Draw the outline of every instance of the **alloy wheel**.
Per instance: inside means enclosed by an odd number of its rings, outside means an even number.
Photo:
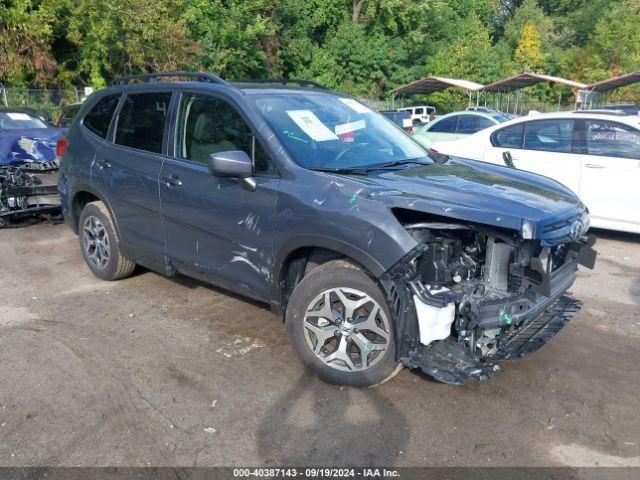
[[[94,266],[100,269],[105,268],[109,260],[111,251],[108,236],[104,224],[95,216],[91,215],[86,218],[84,223],[82,232],[84,249],[87,257]]]
[[[384,311],[372,297],[356,289],[344,288],[332,288],[321,293],[312,300],[306,310],[304,320],[304,333],[307,344],[316,357],[329,366],[342,371],[361,371],[372,367],[382,359],[391,339],[390,323]]]

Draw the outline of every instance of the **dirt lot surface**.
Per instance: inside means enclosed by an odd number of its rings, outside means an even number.
[[[640,466],[640,236],[600,232],[599,261],[595,271],[582,272],[572,292],[586,303],[579,315],[542,350],[522,360],[503,363],[505,373],[488,381],[458,387],[441,384],[406,369],[393,380],[374,390],[343,389],[323,383],[305,372],[291,350],[281,321],[264,307],[185,278],[169,279],[142,269],[129,279],[109,284],[93,277],[83,263],[77,240],[65,225],[43,225],[0,231],[0,465],[133,466],[160,465],[303,465],[484,466],[507,465]]]

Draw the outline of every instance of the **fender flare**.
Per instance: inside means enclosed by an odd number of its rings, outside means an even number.
[[[90,193],[104,203],[110,213],[118,235],[120,235],[119,225],[115,215],[105,196],[97,189],[86,183],[82,183],[73,187],[73,194],[70,198],[70,202],[69,206],[72,215],[71,219],[73,230],[77,235],[79,226],[77,222],[80,212],[75,212],[75,202],[78,195],[82,192]]]
[[[356,247],[349,243],[329,236],[315,235],[301,235],[289,239],[278,251],[275,258],[272,276],[273,280],[272,295],[272,310],[281,311],[282,290],[285,273],[286,262],[289,256],[295,251],[302,248],[323,248],[337,252],[359,263],[377,280],[387,271],[390,266],[383,265],[368,252]]]

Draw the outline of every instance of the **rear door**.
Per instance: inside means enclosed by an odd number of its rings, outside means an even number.
[[[171,95],[170,91],[164,92],[129,93],[123,98],[114,122],[113,142],[105,143],[96,155],[92,171],[92,180],[99,191],[104,195],[115,218],[123,248],[136,262],[158,269],[163,268],[164,262],[164,241],[160,208],[158,179],[164,156],[164,140]]]
[[[486,152],[485,159],[492,163],[505,164],[504,153],[509,152],[515,168],[536,173],[557,180],[578,194],[580,187],[581,157],[579,151],[574,147],[575,119],[544,119],[523,122],[508,126],[493,133],[491,137],[492,148]]]
[[[614,121],[595,119],[583,121],[585,137],[585,152],[582,156],[582,180],[580,188],[580,196],[589,209],[593,225],[602,227],[640,232],[640,131],[628,125]]]
[[[274,211],[279,178],[275,167],[240,111],[225,99],[210,94],[190,93],[181,93],[174,130],[175,140],[171,157],[165,161],[161,172],[160,193],[166,240],[167,256],[172,265],[180,271],[254,298],[264,300],[269,298],[271,287],[270,273],[273,265],[273,241]],[[257,181],[257,189],[251,192],[243,189],[237,179],[215,178],[209,173],[207,163],[211,154],[231,150],[243,150],[254,160],[254,176]]]

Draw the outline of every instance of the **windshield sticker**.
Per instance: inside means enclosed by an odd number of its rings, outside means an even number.
[[[368,108],[368,107],[353,99],[347,98],[339,98],[339,101],[346,105],[356,112],[361,114],[372,113],[372,110]]]
[[[360,121],[346,123],[344,124],[339,124],[335,126],[335,135],[341,135],[346,133],[353,132],[366,128],[366,124],[364,120],[358,120]]]
[[[287,111],[287,113],[292,120],[310,137],[314,140],[319,142],[333,140],[338,140],[338,137],[326,126],[320,121],[314,113],[308,110],[295,110],[291,111]]]
[[[28,121],[32,119],[31,118],[29,114],[18,112],[7,112],[7,115],[10,119],[15,120],[24,120]]]

